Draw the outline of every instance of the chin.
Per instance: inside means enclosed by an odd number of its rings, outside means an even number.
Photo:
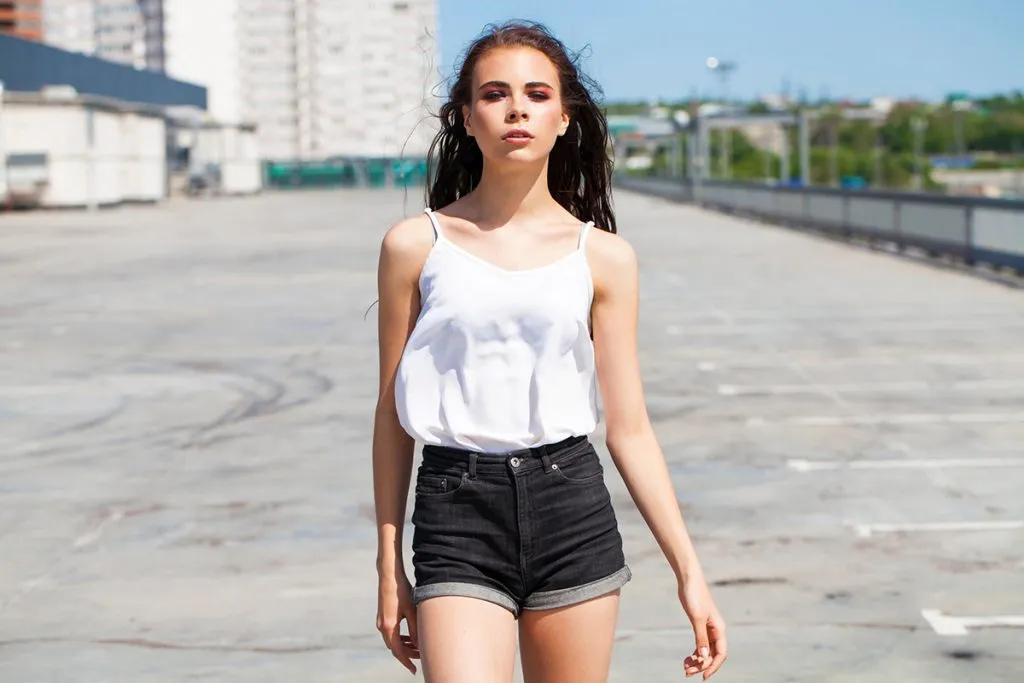
[[[534,164],[545,161],[548,157],[550,153],[550,149],[543,149],[531,144],[529,147],[506,150],[495,150],[485,156],[490,162],[518,164]]]

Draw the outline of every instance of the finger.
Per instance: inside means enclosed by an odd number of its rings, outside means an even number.
[[[391,636],[395,628],[386,622],[382,622],[378,627],[378,629],[386,646],[389,650],[392,649]]]
[[[707,670],[704,673],[704,680],[706,680],[716,673],[720,669],[726,658],[725,654],[716,654]]]
[[[724,635],[716,638],[713,644],[714,657],[705,675],[705,680],[719,670],[727,657],[727,644]]]
[[[408,624],[409,637],[414,648],[419,649],[418,628],[418,616],[415,608],[411,608],[406,615],[407,624]]]
[[[695,674],[700,673],[701,669],[700,661],[696,655],[688,655],[684,661],[684,672],[686,676],[691,676]]]
[[[416,673],[416,667],[406,653],[404,647],[398,642],[392,649],[393,656],[409,671],[414,674]]]
[[[710,649],[706,618],[699,618],[694,621],[694,629],[696,641],[696,648],[695,655],[699,660],[702,670],[710,663]]]
[[[402,641],[402,636],[400,632],[400,624],[396,624],[391,634],[392,653],[411,673],[416,674],[416,668],[406,652],[406,649]]]
[[[695,674],[700,673],[706,668],[707,662],[696,658],[685,666],[685,671],[689,673]]]
[[[408,636],[402,636],[402,644],[408,655],[411,659],[420,659],[420,653],[418,648],[411,640]]]

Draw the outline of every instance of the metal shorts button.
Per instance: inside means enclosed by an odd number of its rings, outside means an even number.
[[[510,459],[510,463],[513,468],[518,468],[521,463],[521,460],[517,457],[513,457]]]

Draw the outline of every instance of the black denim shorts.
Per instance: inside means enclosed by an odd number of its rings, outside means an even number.
[[[415,573],[414,604],[438,596],[463,596],[483,599],[498,604],[518,616],[521,609],[540,610],[563,607],[604,595],[625,585],[631,577],[599,456],[587,437],[574,437],[558,444],[498,455],[426,445],[415,483],[413,562]]]

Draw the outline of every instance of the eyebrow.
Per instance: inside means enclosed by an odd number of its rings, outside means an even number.
[[[508,82],[492,80],[485,83],[480,86],[479,89],[483,89],[487,87],[499,87],[508,89],[512,89]],[[536,88],[541,87],[551,89],[553,90],[552,86],[543,82],[535,81],[526,83],[526,88]]]

